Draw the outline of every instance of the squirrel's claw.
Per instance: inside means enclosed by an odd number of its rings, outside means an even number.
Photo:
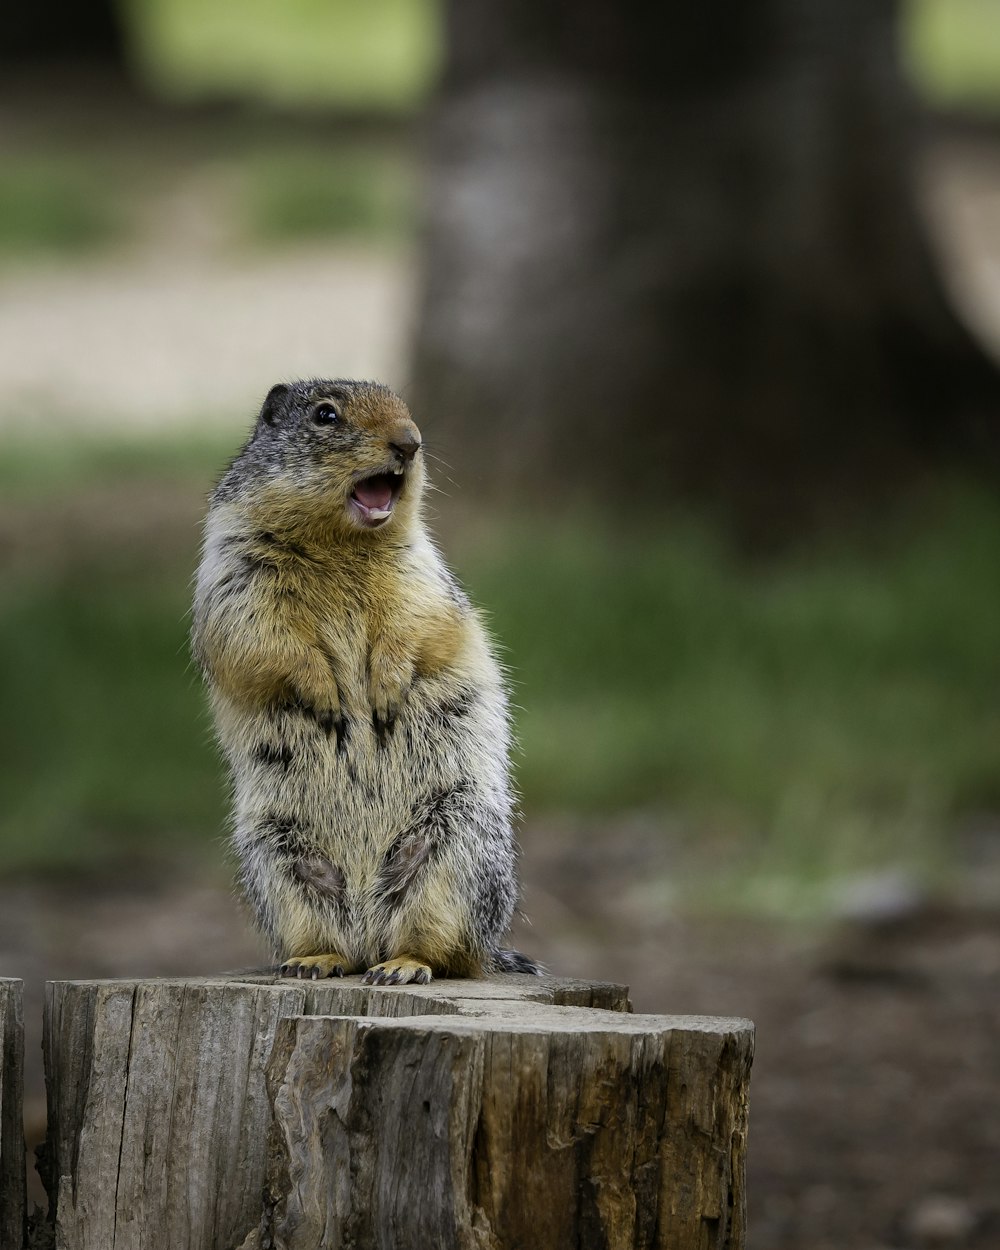
[[[413,664],[408,662],[392,662],[375,654],[369,659],[369,697],[372,710],[372,726],[380,744],[384,746],[394,729],[397,720],[401,713],[413,679]]]
[[[385,745],[388,737],[393,733],[398,713],[394,708],[383,712],[375,708],[372,713],[372,722],[375,733],[381,745]]]
[[[337,754],[342,753],[346,748],[349,732],[349,723],[340,710],[325,711],[318,719],[320,725],[324,730],[328,738],[332,736],[335,737]]]
[[[309,956],[291,957],[281,964],[279,970],[280,976],[304,979],[319,979],[345,976],[349,962],[339,955],[331,953]]]
[[[335,737],[337,753],[342,753],[346,747],[349,734],[349,722],[339,707],[325,707],[317,706],[299,693],[284,706],[295,709],[304,716],[314,721],[328,738]]]
[[[363,984],[393,985],[414,984],[428,984],[432,978],[431,967],[412,957],[404,956],[379,963],[366,971],[362,979]]]

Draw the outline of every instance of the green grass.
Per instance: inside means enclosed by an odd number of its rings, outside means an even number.
[[[320,152],[315,145],[309,149],[263,153],[247,162],[243,172],[245,190],[239,205],[251,237],[264,244],[295,239],[331,236],[360,235],[382,238],[403,237],[414,219],[412,172],[398,152],[340,146]]]
[[[193,488],[206,495],[211,483],[232,456],[239,437],[194,425],[176,427],[171,437],[124,438],[112,432],[77,433],[63,430],[43,445],[35,434],[19,437],[16,432],[4,434],[3,455],[0,459],[0,499],[23,507],[44,508],[45,501],[59,502],[75,493],[136,482],[167,483],[181,492]],[[99,566],[99,552],[93,556]]]
[[[197,515],[211,482],[232,451],[232,440],[193,432],[183,439],[122,441],[111,436],[80,438],[65,434],[44,446],[30,439],[9,441],[0,464],[0,489],[5,517],[20,516],[14,535],[26,533],[46,562],[14,546],[0,582],[0,652],[4,656],[0,704],[0,784],[6,799],[0,819],[0,869],[84,866],[128,856],[158,859],[217,835],[223,827],[224,793],[200,687],[187,655],[188,584],[198,557]],[[177,502],[164,510],[156,548],[148,550],[148,531],[130,538],[134,518],[119,508],[118,493],[127,488],[127,507],[136,507],[135,485]],[[85,500],[90,512],[72,505]]]
[[[70,866],[126,855],[157,860],[222,828],[223,794],[198,687],[185,653],[185,568],[153,559],[148,567],[80,565],[49,581],[27,580],[4,596],[1,632],[6,664],[4,723],[10,738],[4,745],[3,786],[8,797],[0,828],[5,867]]]
[[[409,110],[425,96],[436,74],[440,54],[439,5],[437,0],[289,0],[156,0],[153,4],[131,0],[128,10],[138,59],[155,85],[166,94],[180,98],[234,96],[280,105],[335,106],[351,109],[395,112]]]
[[[904,19],[904,49],[913,77],[921,93],[932,102],[949,107],[962,107],[995,113],[1000,107],[1000,11],[995,0],[909,0]]]
[[[171,150],[144,149],[134,133],[109,132],[105,141],[90,133],[73,155],[48,140],[6,153],[0,183],[0,263],[49,257],[68,258],[124,243],[143,245],[152,231],[163,231],[164,199],[188,197],[212,228],[219,250],[233,252],[313,239],[362,238],[388,245],[410,236],[415,218],[416,173],[412,157],[399,137],[387,132],[361,141],[307,130],[277,121],[264,126],[248,120],[199,127],[179,116],[171,132]]]
[[[993,733],[1000,728],[1000,660],[996,645],[1000,596],[994,571],[1000,556],[1000,516],[990,505],[966,502],[941,533],[922,533],[906,548],[876,557],[840,553],[770,569],[743,570],[692,531],[615,540],[596,531],[550,533],[545,541],[509,539],[469,574],[481,600],[491,605],[498,634],[511,646],[523,704],[524,786],[529,797],[556,804],[576,793],[586,806],[614,807],[671,797],[691,807],[735,805],[762,820],[774,811],[789,775],[827,796],[849,795],[867,807],[946,789],[960,803],[1000,800]]]
[[[520,778],[528,810],[562,809],[597,815],[640,807],[672,813],[694,840],[718,850],[718,893],[744,892],[747,879],[827,882],[831,876],[898,862],[933,877],[947,859],[947,835],[961,814],[1000,807],[1000,651],[995,643],[1000,625],[1000,507],[995,501],[959,494],[952,504],[876,553],[842,547],[769,567],[741,568],[704,534],[680,527],[655,535],[613,537],[592,526],[547,529],[544,541],[526,533],[499,533],[491,550],[467,557],[466,576],[509,650],[519,710]]]
[[[948,835],[965,813],[1000,809],[1000,578],[1000,502],[958,490],[922,520],[870,550],[844,545],[768,566],[741,566],[702,530],[666,523],[661,532],[611,533],[593,520],[502,522],[481,529],[484,538],[446,543],[475,599],[486,609],[514,680],[520,783],[529,817],[561,812],[587,826],[635,808],[685,831],[690,847],[704,846],[719,898],[759,889],[761,907],[811,898],[800,885],[891,862],[933,875],[949,862]],[[23,444],[3,472],[23,484],[4,504],[46,525],[75,491],[95,492],[146,477],[179,493],[178,524],[163,526],[156,551],[106,539],[127,517],[107,521],[104,538],[82,539],[43,569],[21,559],[6,574],[0,598],[4,747],[0,755],[0,866],[71,864],[208,843],[224,828],[224,789],[200,690],[185,650],[189,579],[197,559],[197,503],[226,454],[214,444],[82,445],[71,455],[52,460]]]
[[[120,234],[121,222],[113,194],[95,169],[67,154],[51,153],[47,155],[6,155],[0,183],[0,257],[32,258],[45,253],[69,254],[89,251]]]

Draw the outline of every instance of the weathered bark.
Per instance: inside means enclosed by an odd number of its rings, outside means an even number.
[[[276,979],[55,982],[48,987],[44,1040],[48,1095],[48,1133],[40,1168],[49,1198],[49,1215],[60,1250],[121,1250],[142,1244],[143,1250],[177,1250],[177,1229],[183,1229],[188,1250],[236,1246],[259,1221],[271,1113],[265,1090],[264,1070],[280,1018],[320,1013],[375,1016],[476,1010],[480,1001],[566,1003],[627,1011],[627,991],[620,986],[523,977],[493,978],[488,982],[434,982],[429,988],[389,990],[363,986],[356,980],[312,982]]]
[[[22,985],[20,980],[0,979],[0,1246],[5,1250],[17,1250],[23,1243],[25,1232],[25,1148],[23,1130],[23,1040]]]
[[[334,1246],[512,1247],[519,1244],[618,1247],[742,1247],[746,1098],[753,1029],[749,1022],[631,1016],[624,987],[543,978],[495,977],[485,981],[443,981],[424,987],[364,987],[357,980],[310,982],[269,979],[54,983],[49,990],[45,1042],[49,1097],[49,1127],[44,1170],[56,1245],[61,1250],[221,1250]]]
[[[392,1246],[429,1246],[460,1250],[530,1246],[610,1250],[742,1248],[745,1230],[743,1183],[752,1028],[746,1021],[637,1016],[533,1005],[466,1018],[433,1016],[387,1021],[318,1018],[283,1021],[268,1073],[275,1112],[274,1145],[263,1225],[242,1250],[273,1246],[278,1250],[377,1250]]]
[[[880,498],[942,459],[996,453],[1000,376],[952,313],[927,245],[911,178],[913,118],[897,59],[895,0],[764,0],[763,4],[653,5],[614,0],[452,0],[448,7],[448,65],[431,123],[423,303],[415,348],[415,409],[467,492],[482,486],[530,489],[543,500],[576,494],[634,514],[680,493],[732,508],[745,528],[797,525],[829,510]]]

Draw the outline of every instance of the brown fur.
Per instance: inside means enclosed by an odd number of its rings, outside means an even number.
[[[249,900],[290,975],[326,975],[366,968],[371,980],[420,980],[434,974],[473,975],[489,967],[516,900],[506,704],[502,678],[480,621],[445,569],[421,522],[423,468],[418,431],[399,397],[373,383],[317,382],[275,388],[266,400],[255,432],[213,495],[195,601],[194,649],[209,680],[218,733],[233,774],[237,855]],[[374,528],[351,502],[358,479],[404,468],[390,516]],[[319,423],[322,406],[336,407],[336,421]]]

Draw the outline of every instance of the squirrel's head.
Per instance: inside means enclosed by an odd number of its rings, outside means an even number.
[[[415,516],[422,491],[424,474],[420,432],[403,401],[385,385],[368,381],[312,380],[277,384],[268,391],[250,439],[216,492],[221,496],[239,496],[285,515],[289,523],[321,521],[339,531],[356,533],[399,529]]]

